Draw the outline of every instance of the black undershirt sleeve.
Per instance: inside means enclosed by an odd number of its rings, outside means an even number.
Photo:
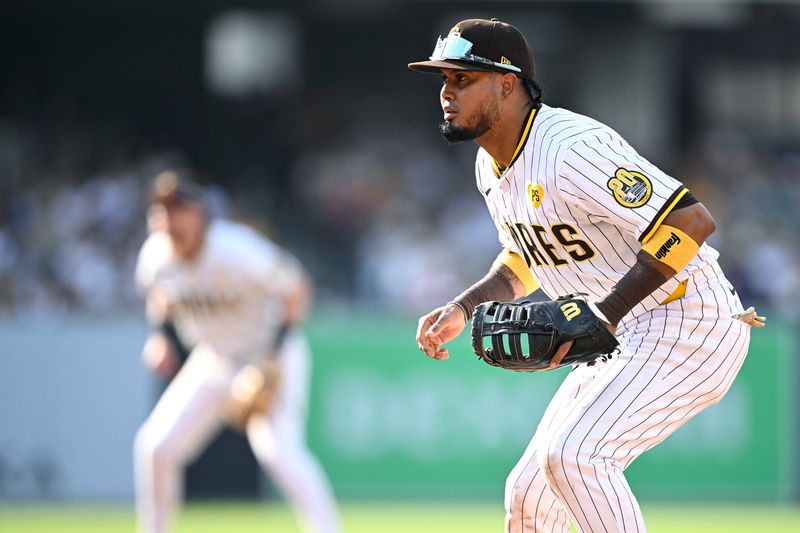
[[[180,337],[174,324],[171,320],[168,319],[154,328],[165,337],[172,347],[179,359],[181,364],[187,360],[192,348],[185,343]]]
[[[612,289],[610,293],[602,301],[597,303],[597,308],[601,311],[612,326],[616,326],[620,321],[632,308],[643,300],[670,278],[648,263],[653,260],[645,251],[640,251],[637,257],[637,262]]]
[[[514,300],[515,296],[514,289],[510,281],[503,273],[503,269],[510,270],[507,266],[502,265],[498,268],[493,268],[486,276],[456,297],[452,302],[456,305],[461,308],[465,315],[467,321],[473,316],[475,307],[485,302],[490,301],[508,302]]]
[[[694,204],[699,203],[699,200],[688,190],[686,193],[678,202],[673,208],[672,211],[674,211],[690,206]]]

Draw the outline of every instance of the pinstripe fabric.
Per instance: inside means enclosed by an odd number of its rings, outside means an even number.
[[[566,525],[554,527],[553,522],[561,524],[565,513],[582,532],[644,532],[645,528],[639,507],[622,473],[636,457],[662,441],[683,424],[707,407],[719,401],[729,389],[744,360],[749,342],[749,327],[729,317],[743,309],[724,276],[708,266],[701,277],[701,286],[693,285],[691,294],[626,323],[620,337],[623,348],[619,356],[592,366],[580,365],[571,372],[553,398],[525,454],[508,478],[506,488],[507,532],[567,531]]]
[[[567,532],[570,520],[583,532],[644,532],[644,524],[638,504],[624,476],[624,470],[635,458],[663,440],[689,419],[723,398],[747,354],[749,327],[730,317],[743,309],[716,262],[718,252],[704,243],[689,265],[624,316],[617,330],[622,352],[607,361],[575,367],[555,394],[522,458],[509,475],[506,484],[506,531],[511,533]],[[599,302],[636,262],[636,255],[647,238],[685,191],[683,185],[644,159],[613,130],[595,120],[564,110],[542,106],[536,113],[523,147],[509,168],[498,174],[488,153],[480,149],[476,161],[476,179],[504,247],[522,256],[549,297],[579,292]],[[681,281],[686,283],[686,296],[661,306]]]
[[[675,193],[683,189],[682,184],[644,159],[612,129],[592,119],[572,112],[543,105],[537,112],[525,145],[514,163],[500,177],[495,173],[491,156],[481,148],[476,159],[476,180],[497,229],[500,242],[504,247],[526,258],[543,290],[550,297],[579,292],[585,293],[595,300],[601,300],[619,279],[632,267],[641,248],[640,238]],[[639,207],[625,207],[616,200],[608,181],[620,168],[646,175],[652,185],[649,200]],[[705,243],[689,265],[634,308],[629,318],[658,307],[692,271],[717,260],[718,253]],[[585,242],[594,254],[586,260],[574,260],[570,254],[579,250],[578,246],[562,244],[552,228],[559,223],[575,229],[570,238]],[[532,184],[542,187],[541,205],[534,208],[527,192]]]

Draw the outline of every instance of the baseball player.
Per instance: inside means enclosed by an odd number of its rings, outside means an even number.
[[[440,37],[429,60],[408,64],[411,69],[441,75],[440,103],[445,117],[440,131],[448,142],[473,140],[479,147],[475,167],[477,184],[496,226],[502,248],[488,275],[449,302],[419,319],[417,345],[428,357],[447,359],[445,344],[460,334],[478,304],[488,301],[511,301],[541,288],[549,297],[585,293],[597,315],[619,339],[619,354],[574,366],[549,405],[527,449],[507,479],[505,529],[509,532],[568,532],[570,521],[583,532],[644,532],[645,527],[640,508],[623,473],[637,456],[658,444],[688,420],[725,396],[747,353],[751,325],[763,325],[764,318],[743,310],[739,298],[717,263],[718,252],[703,242],[716,228],[707,210],[682,184],[643,158],[616,131],[590,118],[541,103],[541,89],[534,80],[534,58],[525,37],[513,26],[497,20],[470,19],[457,23],[445,38]],[[571,346],[571,341],[560,346],[549,367],[555,368]]]
[[[305,314],[310,286],[297,260],[246,226],[223,220],[209,220],[203,201],[203,189],[187,179],[186,174],[168,170],[155,179],[148,223],[150,233],[139,254],[136,279],[146,298],[148,317],[154,328],[142,351],[146,365],[160,374],[171,375],[177,367],[173,341],[180,340],[192,348],[185,365],[180,369],[137,434],[134,447],[138,520],[142,532],[155,533],[169,532],[175,510],[180,504],[184,466],[198,455],[225,422],[236,422],[246,434],[256,458],[297,512],[306,531],[324,533],[339,531],[335,502],[324,473],[306,446],[304,429],[309,371],[308,345],[298,326]]]

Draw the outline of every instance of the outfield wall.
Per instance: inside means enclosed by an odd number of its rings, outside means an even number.
[[[449,361],[432,361],[417,351],[414,339],[416,320],[368,314],[332,313],[316,317],[310,330],[315,362],[308,434],[340,496],[356,498],[457,498],[500,497],[505,476],[524,449],[548,401],[566,372],[517,374],[486,366],[471,355],[465,335],[454,343]],[[139,316],[107,317],[38,317],[22,320],[11,318],[0,320],[0,499],[128,500],[132,492],[130,449],[134,432],[152,404],[157,384],[141,367],[138,354],[148,328]],[[798,371],[791,328],[772,322],[767,329],[754,332],[751,353],[727,398],[679,430],[663,444],[633,463],[628,479],[642,498],[786,500],[796,486],[796,384]]]
[[[358,496],[388,496],[459,497],[501,495],[505,476],[524,450],[552,394],[569,370],[525,375],[491,367],[477,360],[470,350],[466,333],[454,343],[449,361],[433,361],[418,352],[414,338],[416,321],[362,316],[357,321],[345,316],[316,325],[311,334],[316,350],[315,390],[310,428],[311,439],[342,494]],[[750,353],[737,380],[723,401],[700,414],[655,449],[639,458],[628,470],[628,479],[641,497],[689,499],[747,499],[781,500],[790,497],[796,482],[797,363],[791,329],[771,321],[769,329],[754,331]]]

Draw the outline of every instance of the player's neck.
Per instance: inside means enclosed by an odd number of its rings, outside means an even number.
[[[488,132],[474,141],[482,148],[487,151],[501,169],[505,169],[511,164],[528,120],[533,105],[529,102],[525,103],[504,114]]]

